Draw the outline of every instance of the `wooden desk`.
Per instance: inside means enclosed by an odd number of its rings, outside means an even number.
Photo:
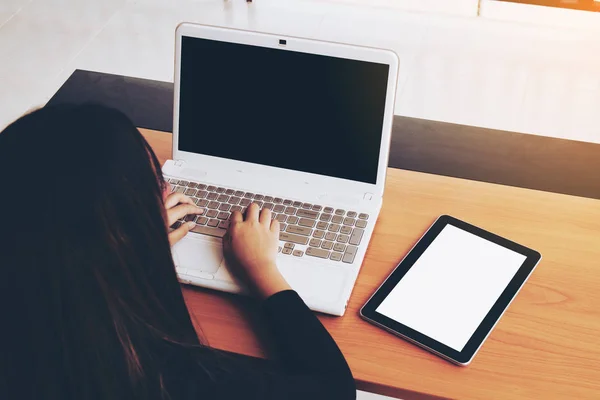
[[[444,397],[466,399],[600,399],[600,201],[596,200],[446,177],[389,168],[383,207],[345,317],[319,316],[346,356],[360,389],[407,399],[416,398]],[[541,251],[544,258],[491,334],[470,366],[458,367],[361,320],[358,315],[359,309],[426,229],[441,214],[449,214]],[[186,286],[184,293],[191,312],[200,323],[205,336],[213,347],[247,355],[265,357],[270,353],[267,348],[268,333],[261,329],[261,319],[249,299]],[[142,130],[163,164],[171,154],[171,134]]]

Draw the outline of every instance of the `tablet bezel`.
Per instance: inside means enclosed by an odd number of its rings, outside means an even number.
[[[468,365],[522,286],[526,281],[541,259],[541,253],[506,239],[448,215],[441,215],[431,226],[386,279],[362,308],[360,312],[361,317],[383,328],[447,359],[459,365]],[[409,327],[375,311],[439,234],[447,225],[451,225],[523,255],[526,259],[482,321],[461,351],[453,349]]]

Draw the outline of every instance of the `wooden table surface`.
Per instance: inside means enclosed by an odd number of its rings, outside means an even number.
[[[346,356],[360,389],[407,399],[440,397],[466,399],[600,399],[600,201],[590,199],[394,169],[389,169],[383,207],[346,313],[343,317],[319,316]],[[449,214],[542,252],[542,260],[469,366],[455,366],[413,345],[361,320],[358,314],[360,308],[433,221],[441,214]],[[186,286],[184,292],[190,310],[211,346],[240,354],[262,357],[276,356],[268,347],[269,333],[264,330],[255,304],[247,298]],[[162,163],[171,156],[171,134],[142,130]]]

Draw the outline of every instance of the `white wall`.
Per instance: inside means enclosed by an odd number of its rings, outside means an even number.
[[[375,7],[362,4],[345,4],[364,0],[256,0],[249,6],[242,0],[2,0],[2,5],[11,4],[22,10],[16,14],[8,8],[0,5],[0,127],[33,105],[44,103],[76,67],[80,68],[171,81],[173,74],[173,32],[177,23],[184,20],[395,49],[401,59],[401,73],[396,113],[400,115],[600,143],[600,30],[551,27],[529,23],[500,21],[474,16],[404,11],[392,4],[387,7]]]

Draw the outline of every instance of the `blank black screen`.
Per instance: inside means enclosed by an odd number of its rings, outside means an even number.
[[[179,119],[179,150],[375,184],[380,149],[389,65],[268,48],[187,37],[182,37]]]

